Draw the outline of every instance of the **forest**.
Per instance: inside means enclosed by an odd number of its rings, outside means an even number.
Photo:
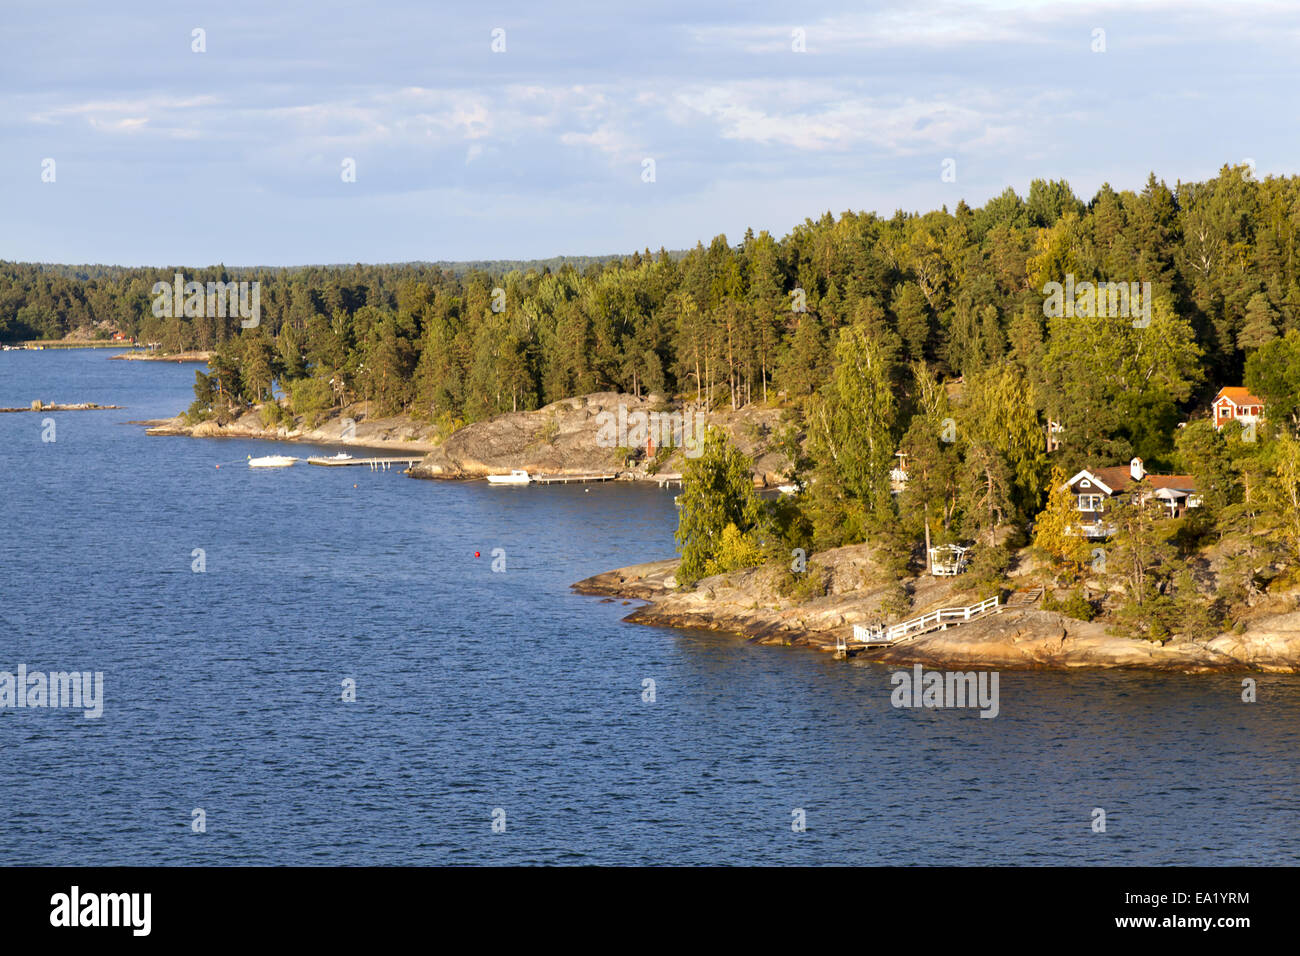
[[[773,509],[734,503],[726,556],[703,555],[688,578],[740,562],[871,539],[894,544],[901,579],[918,536],[984,542],[971,580],[996,580],[1030,535],[1064,582],[1082,581],[1089,558],[1079,539],[1049,529],[1065,520],[1057,485],[1079,469],[1144,459],[1147,470],[1195,474],[1206,505],[1173,528],[1134,516],[1132,533],[1111,543],[1109,565],[1131,570],[1122,585],[1133,626],[1155,637],[1218,625],[1300,561],[1300,454],[1294,437],[1300,410],[1300,177],[1257,179],[1247,167],[1225,167],[1211,181],[1168,185],[1151,174],[1139,191],[1102,187],[1085,202],[1063,181],[1035,180],[1023,198],[1010,188],[981,206],[883,216],[853,211],[806,220],[781,239],[748,230],[737,244],[722,235],[682,252],[460,268],[418,264],[271,269],[74,267],[0,263],[0,340],[58,337],[99,324],[169,350],[213,350],[208,373],[198,373],[191,416],[221,418],[281,396],[288,412],[315,421],[356,400],[454,429],[473,421],[595,391],[664,395],[711,409],[763,403],[784,408],[786,430],[777,435],[806,494]],[[260,281],[261,325],[241,330],[238,318],[154,318],[151,287],[178,272],[195,281]],[[1148,318],[1045,310],[1045,286],[1066,283],[1149,283]],[[1207,422],[1207,404],[1221,386],[1244,384],[1268,402],[1267,428],[1244,439],[1237,425],[1217,431]],[[1232,552],[1215,566],[1212,596],[1190,562],[1213,541]],[[908,487],[892,495],[888,473],[906,454]],[[727,469],[736,465],[727,449],[716,447],[700,461]],[[1058,423],[1060,448],[1047,452],[1047,423]],[[1082,588],[1074,608],[1085,616],[1092,598]]]

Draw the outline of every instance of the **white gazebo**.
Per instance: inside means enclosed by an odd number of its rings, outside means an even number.
[[[954,544],[933,546],[929,549],[930,569],[931,574],[935,576],[954,576],[965,571],[968,563],[968,557],[972,549]]]

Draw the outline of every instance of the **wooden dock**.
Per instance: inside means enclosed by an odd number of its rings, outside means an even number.
[[[372,470],[388,470],[395,465],[405,465],[409,467],[423,460],[424,455],[410,458],[359,458],[339,459],[327,457],[310,457],[306,459],[307,464],[327,467],[364,466],[368,467]]]
[[[612,473],[602,474],[562,475],[536,476],[530,476],[531,483],[542,484],[600,482],[616,480],[616,474]]]
[[[998,594],[984,601],[967,607],[941,608],[915,618],[888,626],[854,624],[852,637],[837,636],[836,657],[845,658],[860,650],[884,648],[939,630],[945,630],[949,627],[967,623],[1002,611],[1003,607]]]

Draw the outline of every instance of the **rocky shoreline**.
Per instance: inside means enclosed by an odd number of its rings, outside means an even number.
[[[705,413],[671,406],[656,396],[639,397],[606,391],[565,399],[533,411],[508,413],[458,429],[410,471],[413,477],[435,479],[471,478],[523,469],[537,476],[554,476],[611,473],[629,480],[651,480],[681,473],[687,461],[682,450],[655,439],[656,455],[652,461],[644,459],[645,438],[616,437],[610,424],[639,415],[675,414],[687,421],[686,436],[694,434],[691,425],[713,425],[725,431],[736,446],[753,460],[756,486],[778,485],[788,464],[771,446],[780,413],[778,409],[749,407],[738,411],[722,410]],[[633,447],[616,446],[621,439]]]
[[[183,363],[189,362],[200,363],[207,363],[213,354],[209,351],[192,351],[173,353],[162,353],[155,351],[128,351],[109,356],[109,360],[172,362]]]
[[[229,437],[363,447],[421,453],[424,459],[407,471],[412,478],[453,480],[471,479],[523,469],[536,476],[611,474],[623,480],[663,480],[665,476],[679,475],[687,462],[681,448],[662,448],[653,460],[645,460],[642,448],[615,447],[604,439],[601,426],[623,414],[662,412],[669,407],[659,399],[607,392],[569,398],[536,410],[507,413],[463,426],[444,437],[437,426],[406,415],[376,416],[365,401],[337,411],[314,427],[294,417],[275,425],[264,424],[259,406],[222,425],[212,420],[190,424],[183,416],[146,422],[147,434],[202,438]],[[724,410],[699,414],[700,422],[722,428],[755,463],[755,485],[762,487],[774,486],[784,480],[786,459],[772,447],[781,412],[776,408],[748,408],[737,411]]]
[[[1242,633],[1221,634],[1204,641],[1176,640],[1163,644],[1112,634],[1104,623],[1081,621],[1034,607],[1012,607],[976,621],[927,634],[890,647],[857,653],[854,660],[903,665],[920,664],[946,668],[1029,669],[1125,668],[1185,673],[1300,673],[1300,610],[1264,614],[1251,620]],[[834,652],[838,638],[852,636],[853,625],[893,620],[881,606],[890,589],[872,584],[874,569],[869,546],[857,545],[815,555],[812,560],[830,572],[829,593],[803,602],[781,595],[776,583],[781,575],[769,568],[748,569],[703,579],[694,590],[675,590],[676,559],[635,565],[595,575],[572,585],[580,593],[646,601],[624,619],[633,623],[731,632],[756,644],[794,646]],[[959,591],[951,581],[923,576],[914,579],[912,618],[940,607],[964,606],[990,595]]]
[[[425,454],[435,448],[437,443],[433,430],[411,420],[408,416],[370,417],[362,408],[348,409],[357,415],[351,428],[345,430],[342,416],[332,418],[315,427],[309,427],[299,422],[269,426],[262,422],[259,410],[255,409],[226,424],[209,421],[190,423],[182,416],[166,419],[141,422],[149,435],[203,438],[249,438],[270,441],[352,446]]]
[[[47,412],[59,412],[89,410],[104,410],[121,409],[125,406],[115,405],[104,405],[92,402],[74,403],[47,403],[38,400],[33,402],[27,407],[10,407],[0,408],[0,413]]]

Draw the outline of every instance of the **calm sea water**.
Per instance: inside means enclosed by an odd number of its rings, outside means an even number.
[[[195,366],[114,362],[97,351],[0,353],[0,406],[27,406],[32,399],[123,404],[125,411],[1,415],[4,544],[0,551],[0,669],[103,671],[106,703],[100,720],[64,710],[0,709],[0,864],[663,864],[1162,864],[1293,863],[1300,859],[1300,679],[1260,675],[1258,704],[1241,704],[1239,678],[1109,673],[1002,673],[999,717],[981,720],[976,710],[894,710],[888,668],[837,662],[818,652],[751,646],[727,636],[624,625],[625,605],[571,594],[567,585],[600,570],[671,554],[675,515],[670,493],[626,484],[513,488],[421,481],[357,468],[250,471],[245,456],[308,448],[251,441],[149,437],[125,420],[170,416],[188,404]],[[1091,832],[1092,809],[1106,810],[1107,832]],[[344,679],[356,680],[356,703],[341,701]],[[191,832],[194,809],[206,812],[206,833]],[[43,418],[55,420],[55,442],[42,442]],[[807,831],[792,830],[793,810],[805,811]],[[644,679],[655,680],[656,701],[642,701]],[[505,549],[505,572],[491,571],[496,548]],[[205,551],[206,572],[193,572],[194,549]],[[505,833],[491,829],[497,808],[504,811]]]

